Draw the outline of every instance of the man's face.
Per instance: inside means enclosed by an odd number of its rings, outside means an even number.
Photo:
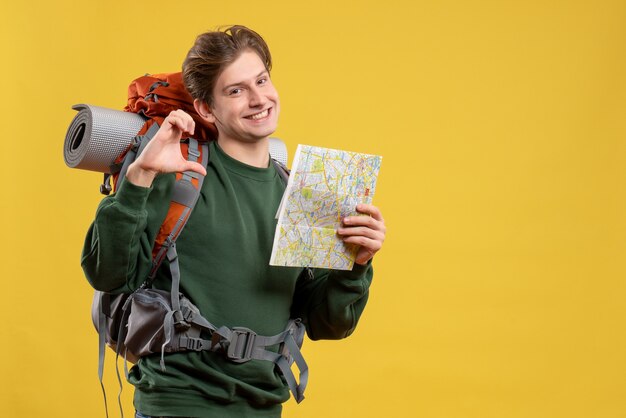
[[[216,82],[213,93],[213,102],[210,108],[209,120],[215,123],[219,133],[219,140],[232,140],[246,142],[255,142],[268,137],[276,130],[280,108],[278,94],[273,85],[263,62],[255,52],[245,51],[232,63],[225,68],[219,76]]]

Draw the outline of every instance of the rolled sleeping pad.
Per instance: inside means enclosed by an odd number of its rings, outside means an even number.
[[[138,114],[116,110],[85,104],[76,104],[72,108],[78,111],[67,130],[64,147],[64,157],[66,165],[72,168],[77,168],[104,173],[111,173],[111,167],[114,163],[116,158],[131,144],[133,139],[144,124],[146,119]]]
[[[78,111],[67,130],[63,150],[65,163],[68,167],[112,174],[111,168],[119,155],[125,151],[146,121],[144,117],[138,114],[85,104],[76,104],[72,108]],[[270,138],[270,156],[286,166],[288,157],[286,144],[277,138]]]

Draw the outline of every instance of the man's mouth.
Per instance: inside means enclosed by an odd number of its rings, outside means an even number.
[[[250,115],[251,116],[246,116],[247,119],[255,120],[259,120],[267,117],[269,114],[270,109],[265,109],[265,110],[256,114]]]

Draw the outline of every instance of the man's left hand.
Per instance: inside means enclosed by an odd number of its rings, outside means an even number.
[[[338,228],[337,232],[344,242],[354,244],[360,246],[355,260],[357,264],[365,265],[381,248],[385,238],[386,230],[384,220],[380,211],[376,206],[365,204],[357,204],[356,211],[370,216],[350,216],[343,219],[342,223],[342,227]]]

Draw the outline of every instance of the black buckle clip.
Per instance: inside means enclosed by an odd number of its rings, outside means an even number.
[[[104,195],[109,195],[112,190],[111,181],[110,182],[111,176],[112,175],[108,173],[104,173],[103,183],[100,186],[100,193]]]
[[[232,362],[241,363],[251,360],[252,351],[257,334],[253,331],[244,327],[235,327],[231,329],[232,333],[227,350],[226,355]]]

